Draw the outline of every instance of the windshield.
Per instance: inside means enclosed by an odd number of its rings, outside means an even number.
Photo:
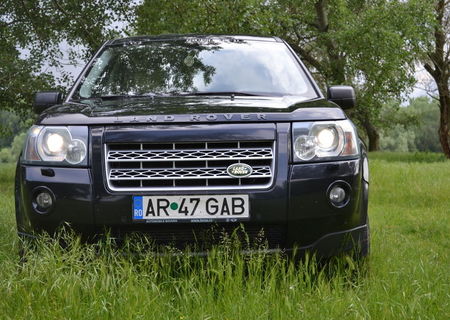
[[[73,98],[78,99],[119,96],[166,95],[214,94],[227,93],[255,95],[273,95],[277,96],[292,95],[302,96],[306,98],[315,98],[317,95],[311,84],[292,54],[284,43],[263,41],[248,41],[232,39],[228,40],[207,38],[189,38],[167,42],[155,41],[106,47],[100,54],[75,90]]]

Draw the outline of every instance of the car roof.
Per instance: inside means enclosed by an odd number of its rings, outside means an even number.
[[[107,42],[107,45],[119,45],[123,44],[139,42],[158,41],[171,41],[191,39],[193,38],[202,39],[234,40],[253,41],[278,42],[282,42],[281,38],[275,37],[256,36],[248,35],[220,35],[186,34],[161,34],[163,35],[141,36],[136,36],[117,39],[111,40]]]

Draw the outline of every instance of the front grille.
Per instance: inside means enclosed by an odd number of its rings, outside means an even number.
[[[108,143],[105,147],[107,181],[110,189],[117,191],[151,191],[181,189],[229,189],[238,186],[242,188],[268,188],[272,181],[274,173],[275,151],[275,141],[230,141],[232,142],[156,143]],[[227,168],[233,163],[244,163],[250,165],[253,170],[250,176],[243,178],[235,178],[228,175]]]

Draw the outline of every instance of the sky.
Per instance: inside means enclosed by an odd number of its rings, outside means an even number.
[[[428,72],[422,67],[424,66],[418,66],[415,75],[417,82],[412,93],[411,92],[410,97],[414,97],[425,96],[427,95],[427,91],[424,89],[431,84],[435,84],[432,78]]]

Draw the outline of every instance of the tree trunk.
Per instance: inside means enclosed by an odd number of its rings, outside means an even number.
[[[450,96],[448,86],[443,86],[439,89],[440,111],[440,115],[439,138],[440,142],[444,153],[447,158],[450,159],[450,139],[449,122]]]
[[[376,127],[371,123],[369,119],[366,119],[363,123],[364,128],[366,132],[368,139],[368,147],[369,151],[378,151],[380,148],[380,136]]]
[[[345,68],[346,62],[344,57],[340,53],[337,46],[336,42],[332,36],[328,36],[325,41],[325,45],[327,49],[328,67],[326,72],[326,76],[327,80],[334,84],[338,85],[346,83],[346,77]],[[329,34],[329,21],[328,17],[329,13],[328,6],[329,5],[328,0],[318,0],[315,4],[315,8],[316,12],[317,22],[316,26],[319,32],[326,34]]]
[[[434,50],[427,53],[430,59],[432,64],[425,63],[424,67],[433,78],[435,80],[439,93],[440,115],[439,138],[442,149],[446,157],[450,159],[450,138],[449,134],[450,98],[449,80],[450,76],[449,68],[450,62],[450,55],[449,51],[450,49],[447,42],[448,36],[446,29],[448,23],[448,16],[446,19],[446,10],[449,10],[448,3],[446,4],[445,0],[437,0],[435,4],[436,24],[434,31]]]

